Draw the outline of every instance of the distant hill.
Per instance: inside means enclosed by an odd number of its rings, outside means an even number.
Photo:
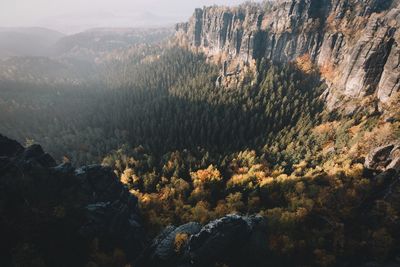
[[[76,59],[65,60],[46,57],[33,56],[27,56],[25,57],[13,57],[6,59],[0,60],[0,80],[7,80],[22,81],[34,83],[73,83],[80,82],[84,80],[90,80],[96,73],[93,65],[87,62]]]
[[[112,57],[129,48],[138,45],[154,44],[163,40],[173,35],[173,28],[103,28],[93,29],[77,34],[66,36],[58,32],[39,28],[23,28],[19,29],[15,28],[0,28],[0,80],[6,80],[53,83],[68,83],[73,82],[73,83],[91,80],[98,78],[98,73],[106,59]]]
[[[72,35],[67,36],[61,39],[55,44],[54,49],[55,55],[60,56],[78,57],[81,59],[87,59],[97,57],[106,53],[121,49],[125,49],[138,44],[150,44],[162,41],[173,34],[173,28],[96,28]]]
[[[49,48],[55,44],[60,38],[64,37],[64,34],[53,30],[42,28],[0,28],[0,58],[10,57],[17,56],[48,56]]]
[[[92,60],[107,53],[139,44],[150,44],[159,42],[173,34],[173,28],[96,28],[68,36],[56,31],[44,28],[0,28],[0,59],[15,57],[69,57],[78,58],[81,60]]]

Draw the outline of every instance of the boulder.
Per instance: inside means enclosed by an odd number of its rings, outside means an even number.
[[[183,244],[182,248],[177,252],[175,244],[176,237],[180,234],[184,234],[188,237],[198,233],[202,227],[199,223],[193,222],[188,223],[177,227],[173,226],[169,226],[164,229],[152,242],[146,249],[138,260],[135,265],[140,266],[177,266],[181,261],[182,251],[184,254],[188,244]]]
[[[168,227],[157,237],[153,241],[136,265],[141,266],[213,266],[217,262],[226,264],[229,266],[259,266],[265,257],[268,251],[265,240],[266,227],[266,223],[264,218],[257,216],[229,215],[213,221],[202,227],[197,223],[192,222],[178,227]],[[180,252],[175,250],[175,237],[181,233],[187,234],[187,243],[180,248]]]
[[[155,252],[155,256],[160,259],[165,260],[167,260],[174,256],[174,255],[178,253],[176,250],[175,245],[175,239],[178,234],[186,234],[189,236],[191,236],[198,233],[201,229],[201,225],[197,223],[193,222],[188,223],[175,228],[174,230],[169,233],[161,240],[160,241],[156,248]]]
[[[235,251],[239,250],[248,240],[252,230],[246,219],[237,215],[230,215],[211,222],[202,228],[199,233],[191,237],[188,248],[188,252],[192,263],[197,266],[207,266],[212,263],[218,261],[218,259],[225,260],[231,255],[235,255]]]
[[[399,172],[400,151],[400,147],[393,144],[388,145],[381,146],[372,150],[368,155],[365,160],[364,166],[369,169],[379,170],[380,171],[384,171],[390,169],[394,169]]]

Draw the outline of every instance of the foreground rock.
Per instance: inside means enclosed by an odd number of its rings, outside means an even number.
[[[100,256],[112,266],[118,266],[117,261],[130,261],[141,251],[144,238],[137,207],[137,199],[130,194],[119,181],[111,169],[100,166],[89,166],[76,170],[68,164],[57,166],[53,158],[44,152],[38,144],[25,149],[16,142],[0,135],[0,247],[1,251],[0,266],[83,266],[92,261],[99,261]],[[118,251],[118,259],[114,257],[115,251]]]
[[[169,227],[155,239],[151,245],[137,262],[138,266],[214,266],[215,263],[224,263],[230,266],[258,266],[263,260],[267,259],[266,229],[266,222],[264,218],[255,216],[250,217],[235,215],[229,215],[220,219],[213,221],[202,227],[196,223],[189,223],[176,228],[174,227]]]

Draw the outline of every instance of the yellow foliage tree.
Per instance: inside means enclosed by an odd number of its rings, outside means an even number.
[[[186,233],[177,233],[175,237],[174,244],[175,252],[179,253],[180,252],[181,252],[183,247],[186,245],[189,238],[189,235]]]

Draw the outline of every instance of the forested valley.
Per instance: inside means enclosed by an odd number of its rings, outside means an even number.
[[[257,62],[257,77],[248,76],[235,86],[221,87],[215,83],[219,74],[217,66],[206,62],[204,55],[177,48],[146,48],[146,57],[155,58],[144,63],[141,52],[121,64],[114,63],[114,68],[125,68],[125,77],[115,86],[109,82],[83,85],[31,84],[21,82],[1,81],[1,132],[28,144],[39,143],[60,162],[69,162],[77,166],[101,162],[113,168],[120,178],[140,200],[140,207],[148,223],[149,230],[155,235],[167,225],[196,221],[204,223],[231,213],[248,214],[258,213],[268,217],[273,231],[269,242],[275,252],[290,255],[318,247],[318,261],[334,261],[333,255],[357,250],[353,246],[362,241],[354,232],[354,242],[331,245],[332,235],[340,239],[340,223],[351,215],[345,210],[357,208],[375,186],[371,181],[365,178],[362,165],[345,154],[323,151],[326,143],[333,142],[333,151],[342,151],[373,128],[379,116],[368,110],[351,119],[324,111],[321,95],[325,88],[316,69],[305,73],[295,64],[278,65],[264,60]],[[388,238],[385,249],[388,257],[396,243],[390,236],[390,226],[374,230],[383,231]],[[379,214],[373,209],[369,215],[376,220],[387,220],[391,213]],[[313,231],[305,230],[316,212],[320,218]],[[359,132],[352,136],[347,130],[356,126]],[[367,224],[358,231],[371,231],[371,225]],[[398,138],[399,132],[393,131],[393,138]],[[366,222],[359,217],[354,223]],[[373,249],[375,241],[366,247]]]
[[[361,262],[388,263],[398,259],[400,248],[400,192],[396,170],[383,170],[389,163],[375,169],[366,166],[365,160],[374,148],[390,144],[391,157],[396,158],[400,133],[399,94],[387,105],[385,114],[378,109],[376,99],[366,96],[355,110],[347,112],[326,109],[328,70],[319,68],[307,54],[285,63],[261,57],[244,62],[237,74],[222,74],[221,67],[224,63],[209,59],[206,54],[178,45],[178,41],[171,38],[161,43],[139,44],[105,55],[96,74],[99,79],[54,81],[4,78],[0,80],[0,133],[28,147],[38,143],[60,164],[78,168],[85,165],[99,164],[111,168],[130,194],[136,197],[148,237],[144,242],[148,242],[169,227],[195,222],[202,225],[231,214],[265,217],[266,230],[257,240],[260,249],[249,266],[257,266],[267,258],[270,266],[355,266]],[[92,249],[86,266],[128,266],[127,251]],[[174,240],[174,254],[183,255],[190,238],[188,232],[176,233]],[[246,266],[228,262],[212,262],[217,266]],[[143,255],[137,266],[149,266]]]

